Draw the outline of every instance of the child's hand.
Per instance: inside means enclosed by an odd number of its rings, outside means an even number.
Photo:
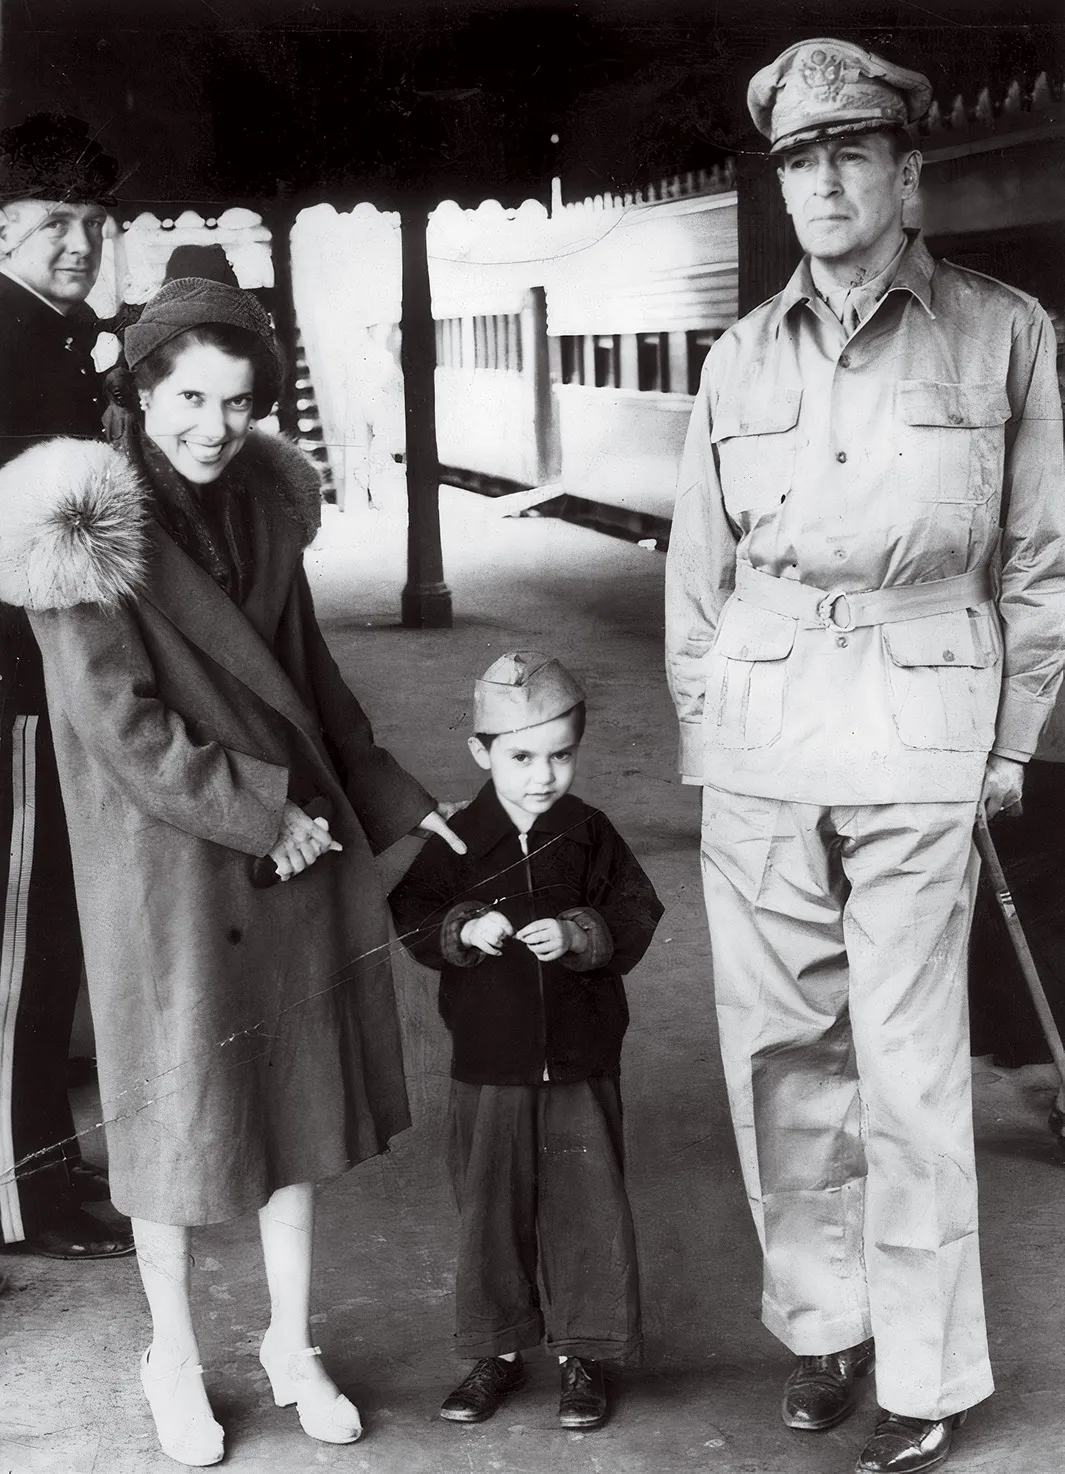
[[[546,918],[529,924],[516,934],[517,940],[522,942],[542,961],[549,962],[557,960],[570,951],[577,953],[585,951],[587,947],[587,938],[584,932],[569,919]]]
[[[493,956],[499,956],[502,943],[513,934],[513,927],[507,918],[499,911],[492,911],[475,918],[465,924],[460,933],[460,942],[467,947],[476,949]]]

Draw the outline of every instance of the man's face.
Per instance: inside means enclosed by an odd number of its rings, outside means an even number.
[[[6,268],[60,311],[65,312],[85,299],[93,287],[99,272],[106,212],[98,205],[31,200],[12,203],[0,208],[0,251]]]
[[[802,248],[814,258],[844,264],[877,257],[878,247],[898,240],[901,229],[903,202],[916,192],[920,174],[921,155],[916,150],[901,159],[895,158],[891,138],[883,132],[813,142],[786,153],[778,170],[785,204]]]

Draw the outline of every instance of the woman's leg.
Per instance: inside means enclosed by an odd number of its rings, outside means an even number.
[[[141,1368],[142,1382],[164,1451],[177,1461],[198,1467],[219,1462],[223,1455],[223,1430],[214,1419],[201,1377],[198,1345],[191,1314],[190,1293],[190,1233],[188,1228],[133,1218],[132,1224],[139,1268],[152,1318],[154,1339]]]
[[[310,1296],[315,1208],[313,1184],[305,1183],[278,1189],[259,1212],[260,1231],[271,1305],[270,1338],[287,1351],[304,1350],[310,1346]]]
[[[139,1270],[152,1317],[153,1337],[150,1360],[153,1372],[159,1374],[173,1369],[188,1360],[195,1366],[199,1361],[198,1344],[192,1320],[190,1300],[190,1232],[188,1228],[133,1218],[132,1222]]]
[[[311,1346],[310,1299],[315,1204],[313,1183],[302,1183],[276,1190],[258,1215],[271,1305],[271,1319],[259,1357],[268,1373],[278,1405],[297,1404],[302,1425],[311,1436],[333,1442],[353,1442],[361,1430],[357,1410],[338,1390]]]

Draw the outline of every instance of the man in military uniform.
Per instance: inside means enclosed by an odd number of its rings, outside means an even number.
[[[704,787],[702,855],[722,1053],[742,1169],[764,1255],[763,1322],[798,1358],[784,1391],[783,1421],[801,1431],[830,1428],[853,1410],[856,1377],[875,1368],[881,1414],[856,1467],[867,1474],[913,1474],[942,1462],[965,1411],[992,1392],[980,1278],[964,959],[977,873],[971,830],[981,800],[991,813],[1018,800],[1025,768],[1059,687],[1065,650],[1065,484],[1052,329],[1037,302],[1009,286],[932,259],[917,232],[903,229],[903,205],[917,192],[922,160],[907,131],[931,102],[928,80],[841,41],[821,38],[790,47],[751,81],[748,104],[776,159],[786,207],[806,255],[785,289],[727,331],[709,353],[685,448],[667,569],[667,665],[680,723],[683,777]]]
[[[0,974],[0,1240],[57,1258],[101,1258],[132,1252],[132,1239],[126,1220],[102,1221],[80,1204],[107,1198],[106,1178],[80,1158],[66,1088],[66,1061],[81,969],[81,949],[65,820],[48,723],[41,660],[23,612],[0,606]],[[98,333],[97,320],[84,301],[99,275],[106,202],[117,177],[117,166],[92,139],[86,125],[65,117],[37,115],[0,133],[0,465],[41,439],[59,435],[100,436],[102,405],[91,351]]]

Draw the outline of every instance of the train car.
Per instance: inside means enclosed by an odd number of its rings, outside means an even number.
[[[449,323],[439,325],[438,432],[448,476],[485,489],[545,485],[547,493],[593,502],[661,522],[671,515],[681,449],[703,361],[711,344],[738,316],[738,213],[744,206],[724,169],[712,174],[681,176],[644,196],[590,200],[563,207],[552,215],[553,252],[534,266],[546,313],[523,311],[514,299],[505,311],[452,294]],[[1065,173],[1059,168],[1065,115],[1061,92],[1042,72],[1027,84],[1014,78],[996,98],[986,87],[942,110],[935,103],[916,141],[926,156],[921,192],[907,223],[923,227],[932,253],[1002,278],[1040,297],[1061,330],[1065,322],[1065,292],[1060,264],[1065,246]],[[468,408],[480,399],[486,411],[471,428]],[[514,377],[505,400],[497,379],[508,372]],[[546,333],[547,389],[539,334]],[[495,375],[497,399],[491,400],[487,382]],[[456,351],[465,355],[456,375]]]

